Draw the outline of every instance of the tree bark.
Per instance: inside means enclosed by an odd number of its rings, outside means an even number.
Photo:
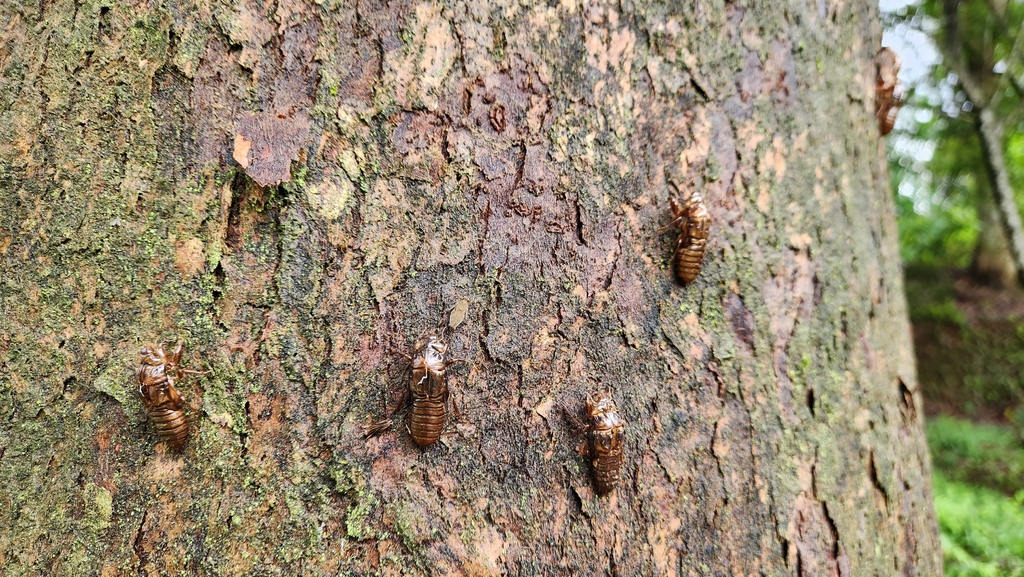
[[[697,3],[669,8],[628,3],[394,3],[280,0],[275,4],[168,0],[158,3],[54,2],[0,4],[0,297],[0,556],[6,575],[208,574],[213,575],[939,575],[941,562],[888,181],[872,114],[873,68],[879,35],[876,9],[858,4]],[[420,450],[403,427],[363,441],[360,426],[385,416],[410,379],[402,353],[462,299],[470,303],[466,320],[448,338],[452,357],[471,361],[448,370],[459,412],[440,442]],[[194,431],[180,455],[158,444],[132,383],[142,344],[185,340],[184,366],[212,371],[179,382]],[[563,413],[578,414],[588,391],[610,391],[627,423],[622,482],[609,496],[596,496],[579,435]],[[670,278],[669,183],[702,193],[713,221],[703,272],[685,288]]]

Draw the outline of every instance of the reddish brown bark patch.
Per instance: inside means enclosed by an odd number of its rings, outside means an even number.
[[[301,112],[291,116],[278,115],[267,113],[245,113],[236,122],[234,149],[233,156],[251,178],[262,186],[273,186],[290,180],[290,172],[291,160],[299,161],[299,152],[306,140],[310,129],[310,120],[307,114]]]

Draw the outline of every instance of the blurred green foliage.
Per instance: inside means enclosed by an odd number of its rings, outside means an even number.
[[[991,424],[977,424],[964,420],[946,416],[939,416],[929,420],[927,428],[928,442],[933,454],[933,465],[952,481],[968,483],[986,487],[1010,496],[1024,489],[1024,449],[1016,435],[1010,428]]]
[[[928,421],[927,432],[934,463],[933,488],[945,560],[946,575],[953,577],[1024,577],[1024,455],[1024,449],[1012,431],[1002,426],[978,424],[948,417],[940,417]]]
[[[900,215],[899,222],[901,255],[905,263],[937,267],[951,266],[958,268],[965,268],[969,265],[978,234],[979,220],[973,205],[967,204],[962,200],[953,201],[948,209],[931,212],[918,213],[913,210],[914,201],[903,197],[897,197],[897,205]]]
[[[926,428],[934,462],[934,496],[945,558],[945,574],[954,577],[1024,577],[1024,407],[1020,404],[1024,395],[1024,319],[1020,318],[1019,299],[970,283],[959,284],[964,270],[972,267],[978,254],[986,254],[983,269],[999,262],[998,236],[988,234],[998,230],[976,117],[980,105],[992,111],[1002,126],[1006,168],[1019,208],[1024,203],[1024,0],[971,1],[919,0],[899,8],[897,2],[882,0],[896,11],[882,14],[888,40],[912,62],[933,49],[938,55],[933,66],[913,80],[895,129],[887,139],[891,179],[896,200],[902,256],[907,267],[907,289],[922,389],[928,406],[962,414],[984,414],[994,418],[1008,418],[1012,426],[985,425],[948,417],[931,418]],[[967,99],[965,84],[977,102]]]
[[[977,206],[992,197],[983,162],[982,149],[975,125],[975,107],[967,98],[956,70],[970,75],[973,82],[979,85],[1005,129],[1004,147],[1009,175],[1019,206],[1024,206],[1024,94],[1020,93],[1024,77],[1024,48],[1015,45],[1024,25],[1024,2],[1014,1],[1005,3],[959,2],[957,48],[948,45],[942,1],[925,0],[882,16],[891,34],[906,36],[916,31],[916,43],[931,42],[943,57],[910,87],[895,130],[888,138],[890,173],[896,197],[902,256],[907,265],[965,268],[970,264],[982,225]],[[954,51],[957,55],[953,66],[946,62]]]
[[[989,489],[949,480],[939,471],[933,475],[934,494],[947,577],[1024,577],[1024,511],[1020,502]]]
[[[929,105],[923,98],[910,96],[911,104],[903,114],[911,114],[916,121],[890,141],[890,172],[895,192],[900,236],[901,256],[908,265],[966,268],[970,263],[981,225],[976,206],[982,194],[989,194],[983,170],[978,139],[967,119],[942,116],[930,107],[922,113],[916,113],[918,108]]]

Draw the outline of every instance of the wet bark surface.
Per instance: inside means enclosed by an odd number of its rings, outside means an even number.
[[[886,168],[873,119],[874,57],[880,33],[875,9],[847,3],[523,4],[518,3],[234,2],[49,2],[0,4],[0,527],[0,558],[8,575],[216,574],[487,575],[937,575],[942,570]],[[448,338],[451,357],[471,360],[447,373],[459,414],[436,444],[420,450],[402,426],[365,441],[360,426],[388,415],[410,378],[404,353],[463,299],[469,304],[464,321]],[[187,345],[183,365],[212,372],[178,383],[194,431],[180,455],[157,443],[131,378],[141,345],[182,339]],[[569,420],[592,391],[610,391],[627,426],[621,483],[610,496],[596,496],[581,437]],[[713,222],[703,272],[685,288],[671,278],[670,196],[700,190]]]

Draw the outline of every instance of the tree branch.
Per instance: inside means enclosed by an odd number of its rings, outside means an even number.
[[[996,90],[993,96],[993,103],[997,103],[1002,97],[1003,92],[999,87],[999,83],[1001,79],[1005,79],[1015,91],[1020,98],[1024,98],[1024,94],[1015,74],[1015,63],[1024,59],[1024,55],[1022,55],[1024,34],[1018,33],[1014,38],[1013,45],[1005,58],[1006,70],[1000,76],[996,83]],[[996,25],[1000,27],[1003,34],[1009,36],[1011,33],[1008,27],[1002,18],[996,19]]]
[[[946,29],[946,39],[943,56],[947,67],[954,72],[975,108],[982,109],[988,105],[988,99],[982,89],[981,82],[971,74],[970,67],[962,56],[965,48],[959,35],[959,19],[958,14],[959,0],[944,0],[943,4]]]
[[[1024,88],[1014,75],[1008,73],[1006,76],[1010,85],[1021,99],[1024,100]]]

